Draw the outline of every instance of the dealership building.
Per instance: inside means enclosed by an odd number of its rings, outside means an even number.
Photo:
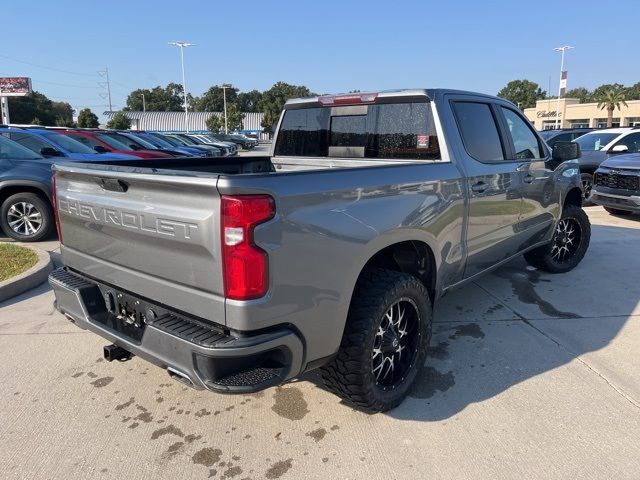
[[[559,104],[557,99],[539,100],[534,108],[528,108],[523,111],[527,117],[538,130],[555,129],[558,122],[558,128],[605,128],[607,124],[607,110],[598,108],[598,103],[580,103],[578,98],[561,98]],[[613,113],[613,127],[630,126],[640,125],[640,100],[626,101],[626,107],[622,104]]]

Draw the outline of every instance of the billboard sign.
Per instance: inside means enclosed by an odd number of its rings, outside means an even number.
[[[32,92],[31,85],[31,79],[27,77],[0,77],[0,97],[17,96],[24,96]]]

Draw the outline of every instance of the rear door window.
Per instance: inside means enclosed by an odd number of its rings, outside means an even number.
[[[10,139],[17,142],[35,152],[39,154],[42,148],[54,148],[50,144],[45,141],[34,135],[27,134],[18,132],[9,132],[8,135]]]
[[[275,149],[275,156],[297,156],[382,159],[410,159],[433,160],[440,158],[439,144],[429,103],[400,103],[327,107],[320,107],[286,110],[280,128]]]
[[[467,152],[470,156],[480,161],[487,161],[491,162],[504,160],[505,157],[496,122],[488,103],[472,102],[453,102],[453,109],[461,134],[464,145]]]

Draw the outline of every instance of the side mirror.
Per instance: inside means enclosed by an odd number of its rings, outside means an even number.
[[[576,143],[572,142],[568,142],[558,141],[553,146],[552,153],[552,157],[555,162],[561,163],[565,161],[572,160],[580,158],[581,154],[580,146]]]
[[[101,145],[96,145],[95,147],[94,145],[94,150],[98,153],[104,154],[102,153],[108,153],[109,151],[108,149]]]
[[[608,153],[612,154],[628,152],[628,146],[626,145],[616,145],[609,150]]]
[[[65,155],[61,152],[52,147],[42,147],[40,151],[40,154],[45,157],[60,157]]]

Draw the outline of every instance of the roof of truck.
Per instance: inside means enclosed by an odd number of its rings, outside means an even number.
[[[461,90],[436,88],[437,89],[401,89],[387,90],[375,92],[354,92],[334,94],[328,94],[306,97],[289,99],[285,104],[285,108],[295,108],[307,104],[318,103],[327,106],[332,105],[331,99],[338,100],[334,105],[347,105],[350,100],[354,103],[373,103],[380,99],[390,100],[396,98],[412,97],[425,99],[428,101],[433,99],[436,95],[447,94],[472,95],[496,99],[495,96],[481,93]]]

